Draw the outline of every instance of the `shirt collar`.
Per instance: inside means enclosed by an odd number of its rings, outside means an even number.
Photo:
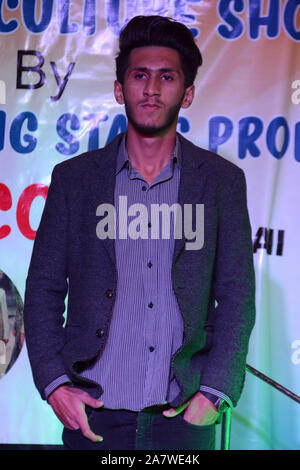
[[[125,166],[128,170],[132,169],[128,155],[126,147],[126,139],[127,133],[124,133],[119,148],[118,156],[117,157],[116,174],[118,174]],[[177,163],[180,169],[181,163],[181,155],[180,142],[178,134],[176,132],[176,139],[175,146],[173,154],[171,158],[173,162],[174,163],[172,164]]]

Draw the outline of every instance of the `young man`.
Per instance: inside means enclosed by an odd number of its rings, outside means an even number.
[[[213,449],[215,445],[215,424],[225,406],[236,406],[242,390],[249,337],[254,323],[254,277],[250,223],[247,210],[245,178],[242,170],[219,156],[197,147],[175,132],[180,109],[190,107],[194,97],[194,80],[202,58],[190,32],[185,26],[166,18],[154,16],[133,18],[121,33],[114,93],[118,104],[124,104],[128,120],[128,133],[119,136],[103,149],[90,152],[57,165],[54,169],[45,208],[37,234],[28,276],[25,300],[25,327],[28,350],[36,386],[64,425],[63,439],[66,449]],[[155,211],[159,205],[163,209],[176,207],[177,212],[170,210],[168,222],[162,227]],[[63,328],[64,301],[68,292],[67,322]],[[204,205],[204,226],[200,221]]]

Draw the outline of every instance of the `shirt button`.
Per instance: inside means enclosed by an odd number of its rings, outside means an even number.
[[[149,349],[150,352],[153,352],[155,348],[152,346],[150,346]]]
[[[150,269],[152,266],[152,265],[151,261],[150,262],[149,261],[147,265]]]
[[[150,228],[152,226],[151,222],[148,222],[148,227]]]
[[[106,297],[108,298],[112,298],[113,296],[113,291],[111,290],[107,290],[106,293]]]
[[[148,304],[149,309],[150,308],[152,308],[154,304],[151,302]]]
[[[104,334],[104,330],[102,329],[98,329],[96,332],[96,336],[99,338],[101,338]]]
[[[147,187],[146,186],[142,186],[142,190],[145,191],[147,190]]]

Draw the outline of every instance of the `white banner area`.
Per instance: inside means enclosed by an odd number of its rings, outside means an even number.
[[[294,0],[126,0],[0,0],[0,318],[0,443],[29,444],[60,444],[62,426],[47,403],[42,400],[35,388],[27,355],[22,318],[25,283],[34,239],[46,198],[52,170],[57,163],[91,149],[102,147],[127,126],[124,108],[116,103],[113,94],[116,56],[120,29],[129,19],[138,14],[171,16],[191,28],[205,60],[196,79],[196,94],[193,106],[181,113],[177,130],[197,145],[218,153],[243,169],[246,175],[257,284],[257,320],[251,338],[247,363],[300,396],[300,302],[299,290],[300,268],[299,218],[300,196],[300,0]],[[231,449],[300,449],[300,405],[247,372],[243,395],[232,414]]]

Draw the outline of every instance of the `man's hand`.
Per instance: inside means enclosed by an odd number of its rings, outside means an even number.
[[[85,410],[85,404],[86,404],[93,408],[98,408],[103,406],[103,402],[95,399],[85,392],[77,388],[66,385],[61,385],[50,394],[48,401],[56,415],[65,427],[71,429],[75,430],[80,428],[83,435],[87,438],[94,442],[102,441],[104,437],[94,434],[90,428]]]
[[[192,398],[179,407],[175,409],[173,408],[163,411],[163,415],[167,417],[173,417],[179,414],[185,409],[183,418],[187,421],[192,424],[201,425],[209,425],[215,423],[219,415],[215,407],[201,392],[197,392]]]

